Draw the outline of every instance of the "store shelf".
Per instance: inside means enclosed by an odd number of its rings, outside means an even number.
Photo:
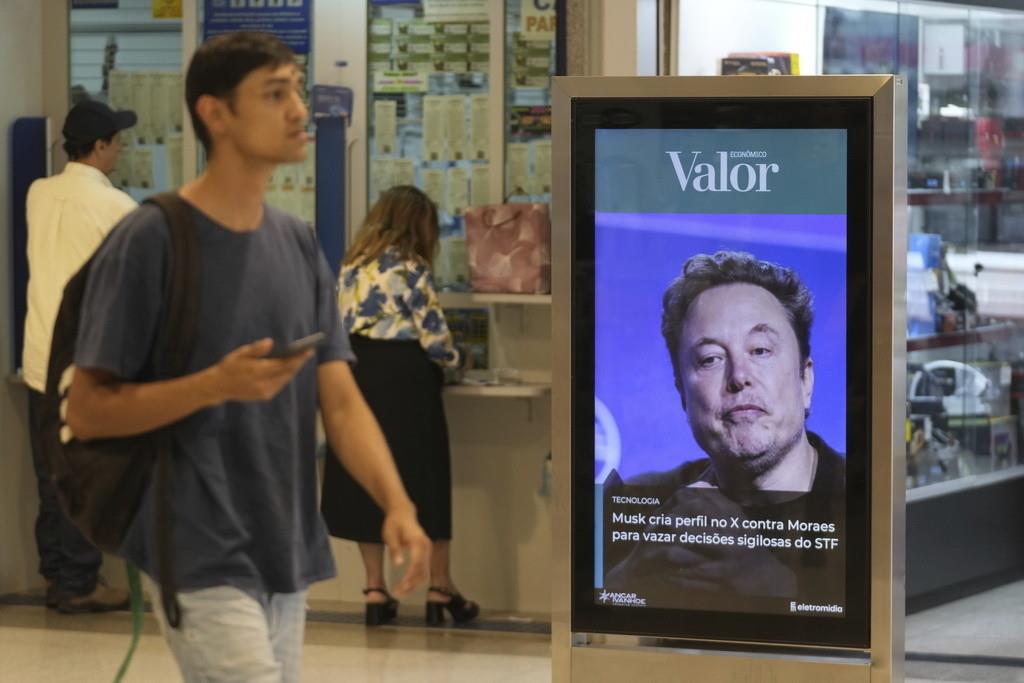
[[[552,301],[552,295],[503,294],[473,293],[471,297],[474,302],[484,304],[508,304],[531,305],[550,305]]]
[[[912,206],[939,205],[975,204],[988,205],[1024,202],[1024,191],[1004,189],[971,189],[950,191],[926,189],[909,189],[908,194],[908,204]]]
[[[550,384],[525,384],[493,385],[471,384],[449,385],[444,388],[445,395],[454,396],[501,398],[540,398],[550,393]]]
[[[975,343],[1004,340],[1012,336],[1016,326],[1011,323],[998,324],[980,327],[969,330],[916,337],[907,339],[907,351],[911,352],[931,349],[955,347]]]
[[[939,497],[946,496],[961,491],[980,488],[1019,478],[1024,477],[1024,466],[1018,465],[1009,468],[981,474],[969,475],[956,479],[928,484],[907,490],[906,500],[908,504]]]
[[[443,308],[460,308],[491,305],[551,305],[552,295],[499,294],[464,292],[440,292],[439,299]]]

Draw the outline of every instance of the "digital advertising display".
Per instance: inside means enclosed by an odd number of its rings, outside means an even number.
[[[613,632],[700,638],[856,646],[868,642],[868,472],[869,279],[869,106],[864,102],[721,102],[702,100],[617,102],[612,116],[604,102],[577,102],[573,308],[590,314],[574,316],[575,421],[574,450],[574,620]],[[580,437],[592,410],[592,437]]]

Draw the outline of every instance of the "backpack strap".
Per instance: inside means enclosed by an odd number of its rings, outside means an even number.
[[[159,377],[180,377],[186,373],[195,343],[199,312],[200,268],[197,233],[191,208],[175,191],[152,196],[145,201],[160,207],[168,223],[172,243],[170,285],[154,348],[154,367]],[[175,444],[172,429],[168,427],[158,432],[156,440],[158,454],[157,473],[157,535],[161,601],[168,624],[173,628],[179,628],[181,617],[180,605],[177,600],[177,583],[173,537],[173,461]]]
[[[168,222],[172,244],[172,261],[170,289],[165,314],[157,336],[156,352],[158,356],[157,372],[166,377],[177,377],[186,374],[195,342],[199,309],[199,273],[198,240],[191,206],[173,191],[149,197],[145,202],[157,205],[163,212]]]

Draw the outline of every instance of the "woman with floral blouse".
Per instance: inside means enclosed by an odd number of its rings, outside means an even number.
[[[451,484],[449,443],[442,398],[443,368],[459,366],[460,355],[454,345],[434,285],[431,268],[439,237],[437,210],[430,198],[413,186],[398,186],[385,191],[371,210],[343,262],[339,296],[341,311],[357,360],[352,373],[384,433],[404,483],[417,509],[419,522],[433,542],[430,587],[427,597],[426,618],[428,625],[440,625],[446,609],[457,623],[476,618],[479,606],[461,596],[453,585],[449,569],[449,547],[451,536]],[[366,625],[378,625],[396,618],[398,603],[387,591],[383,577],[382,512],[334,458],[327,457],[321,507],[331,535],[358,542],[366,573]]]

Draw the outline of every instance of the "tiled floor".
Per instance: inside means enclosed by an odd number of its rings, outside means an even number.
[[[308,624],[303,659],[304,683],[407,683],[538,683],[550,681],[550,649],[547,635],[458,630],[432,630],[403,626],[368,630],[358,625],[317,621]],[[37,606],[0,606],[0,683],[109,683],[129,644],[130,618],[125,613],[89,616],[64,616]],[[907,623],[907,651],[913,653],[1015,658],[1024,663],[1024,581],[909,617]],[[1024,666],[981,666],[962,663],[941,663],[914,660],[907,662],[907,683],[952,682],[1024,683]],[[181,680],[151,617],[147,617],[145,631],[126,681],[140,683],[169,683]]]
[[[1024,683],[1024,582],[1017,582],[962,600],[909,616],[907,620],[906,649],[908,653],[935,654],[941,657],[960,655],[974,657],[1017,660],[1018,666],[982,666],[960,663],[941,663],[918,661],[907,661],[907,673],[931,681],[982,681],[996,683]]]
[[[550,680],[550,652],[548,636],[400,627],[385,627],[368,631],[363,626],[312,622],[308,625],[303,656],[303,683],[478,683],[482,682],[509,683],[545,682]],[[33,606],[0,606],[0,681],[14,683],[110,683],[129,644],[130,618],[126,613],[80,616],[65,616]],[[126,679],[129,683],[173,683],[181,680],[151,616],[147,615],[146,628]]]

